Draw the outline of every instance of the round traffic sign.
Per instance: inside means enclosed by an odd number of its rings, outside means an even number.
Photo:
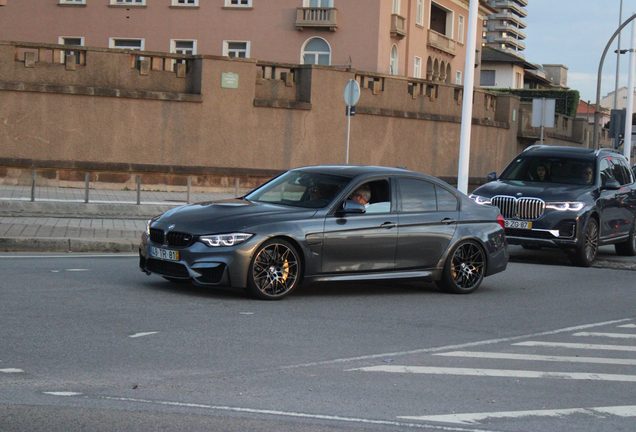
[[[350,79],[346,85],[344,91],[344,97],[345,103],[349,106],[354,106],[358,101],[360,97],[360,86],[358,82],[354,79]]]

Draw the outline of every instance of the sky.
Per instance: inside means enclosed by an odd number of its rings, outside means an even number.
[[[620,0],[528,0],[526,23],[527,23],[525,59],[529,62],[537,64],[562,64],[568,68],[568,86],[580,92],[581,100],[595,102],[599,64],[605,47],[619,26]],[[613,42],[605,58],[602,72],[601,99],[615,89],[617,56],[614,52],[617,48],[618,36]],[[629,62],[630,53],[620,56],[619,88],[628,84]],[[636,12],[636,0],[622,0],[622,21],[624,22]],[[621,49],[630,48],[632,24],[630,23],[621,31]]]

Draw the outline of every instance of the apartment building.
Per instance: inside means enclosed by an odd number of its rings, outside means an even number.
[[[0,0],[0,4],[6,4],[0,13],[0,40],[22,41],[55,44],[129,49],[187,54],[203,54],[247,58],[284,63],[333,65],[384,74],[421,78],[462,85],[466,51],[469,0],[61,0]],[[480,0],[479,15],[479,39],[485,15],[497,12],[484,1]]]
[[[523,41],[526,37],[525,29],[527,25],[523,19],[527,16],[527,12],[525,8],[528,4],[528,0],[488,0],[488,5],[495,9],[495,13],[488,15],[484,21],[482,37],[483,45],[491,47],[523,57],[526,46]]]

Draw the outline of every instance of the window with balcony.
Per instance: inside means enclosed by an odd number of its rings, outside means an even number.
[[[223,55],[232,58],[250,58],[250,41],[224,41]]]
[[[301,64],[331,65],[331,50],[329,45],[324,39],[316,37],[317,38],[312,38],[306,41],[302,49],[301,56]]]
[[[393,0],[392,7],[392,14],[396,14],[399,15],[400,13],[401,0]]]
[[[399,63],[399,55],[397,46],[394,44],[392,47],[390,54],[390,63],[389,74],[392,75],[398,75]]]
[[[84,37],[58,37],[58,43],[62,45],[77,46],[84,46]],[[81,63],[80,51],[62,51],[60,57],[60,62],[65,64],[65,59],[67,55],[74,55],[76,59],[76,65]]]
[[[252,7],[252,0],[225,0],[225,7],[235,7],[239,8],[240,7]]]
[[[451,39],[453,38],[453,12],[433,2],[431,2],[430,18],[429,27],[432,30]]]
[[[421,78],[422,74],[422,60],[421,58],[416,56],[414,60],[414,77],[417,78]]]
[[[416,19],[416,24],[422,26],[424,25],[424,0],[417,0]]]
[[[111,0],[110,3],[112,5],[135,6],[145,6],[146,4],[146,0]]]
[[[84,5],[86,4],[86,0],[59,0],[59,4],[64,5]]]
[[[303,6],[305,7],[318,8],[330,8],[334,7],[334,1],[332,0],[304,0],[303,2]]]
[[[172,6],[186,6],[195,7],[199,6],[199,0],[172,0]]]

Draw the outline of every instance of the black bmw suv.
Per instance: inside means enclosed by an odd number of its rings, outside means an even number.
[[[619,255],[636,256],[636,238],[634,225],[636,213],[636,186],[634,176],[625,157],[617,152],[609,149],[594,150],[571,147],[541,146],[537,145],[528,148],[514,159],[504,170],[498,179],[495,172],[489,175],[489,182],[475,190],[470,196],[479,204],[498,206],[505,220],[506,234],[509,244],[521,245],[526,248],[557,247],[568,251],[574,264],[587,267],[595,260],[599,246],[613,244]]]

